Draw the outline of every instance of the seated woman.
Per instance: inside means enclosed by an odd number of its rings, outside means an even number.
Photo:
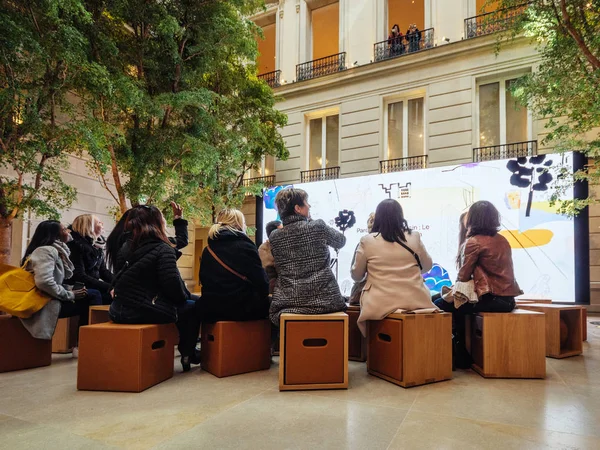
[[[115,323],[134,324],[155,324],[176,323],[179,330],[179,348],[183,370],[187,372],[192,364],[200,364],[200,356],[195,349],[200,325],[194,313],[194,302],[188,300],[188,293],[177,266],[175,248],[167,236],[165,228],[166,223],[162,214],[156,207],[143,205],[132,208],[129,213],[124,227],[129,237],[119,252],[115,265],[114,299],[110,307],[109,316]]]
[[[278,274],[270,310],[271,321],[278,327],[281,313],[322,314],[345,311],[346,306],[331,268],[329,246],[339,250],[345,245],[346,239],[343,234],[325,224],[323,220],[311,220],[307,193],[301,189],[289,188],[278,192],[275,201],[277,209],[283,223],[283,228],[274,230],[270,237],[271,247]]]
[[[110,304],[112,299],[110,294],[113,275],[106,267],[104,255],[104,244],[97,244],[103,233],[103,224],[95,215],[85,214],[75,218],[71,226],[72,233],[71,234],[73,239],[68,244],[71,254],[71,260],[74,266],[73,277],[67,281],[72,284],[77,283],[82,283],[88,288],[92,288],[101,292],[104,304]]]
[[[361,308],[358,324],[362,334],[366,337],[366,320],[380,320],[398,309],[408,310],[437,309],[432,302],[429,290],[425,286],[422,274],[428,272],[432,267],[432,260],[421,240],[420,234],[409,229],[400,204],[395,199],[385,199],[377,207],[372,232],[362,238],[356,252],[351,270],[352,278],[356,281],[362,280],[366,273],[367,277],[360,300]]]
[[[118,257],[118,253],[128,237],[125,231],[125,224],[131,209],[124,212],[119,220],[116,224],[106,240],[106,264],[109,270],[114,270],[114,266]],[[175,245],[177,260],[181,257],[182,253],[180,250],[188,245],[188,222],[183,219],[183,209],[176,202],[171,202],[174,217],[173,224],[176,236],[174,237],[169,237],[170,242]]]
[[[33,273],[36,287],[41,291],[49,295],[53,299],[30,318],[21,320],[34,338],[45,339],[52,339],[58,319],[79,315],[79,326],[87,325],[89,305],[101,305],[101,297],[98,291],[82,289],[71,290],[63,285],[64,280],[71,277],[74,269],[73,265],[69,258],[70,252],[66,244],[71,238],[69,229],[57,221],[49,220],[40,223],[37,227],[25,253],[22,264],[26,264],[25,269]],[[74,350],[75,357],[78,351]]]
[[[245,234],[246,226],[244,215],[238,210],[227,208],[218,213],[216,224],[211,227],[208,233],[208,243],[202,254],[199,276],[202,287],[202,297],[195,302],[198,314],[203,321],[212,322],[225,320],[238,321],[265,319],[268,314],[269,304],[268,300],[269,284],[255,245]]]
[[[464,315],[479,312],[511,312],[515,307],[515,297],[522,293],[515,279],[510,245],[506,239],[498,233],[501,225],[500,214],[493,204],[487,201],[478,201],[471,206],[468,212],[466,221],[467,237],[460,260],[461,264],[458,275],[457,280],[464,283],[472,280],[478,300],[476,303],[466,303],[458,308],[442,299],[436,300],[436,305],[444,311],[452,312],[456,320],[454,320],[457,351],[464,355],[466,351],[464,344]],[[459,368],[470,366],[469,358],[458,357],[456,363]]]

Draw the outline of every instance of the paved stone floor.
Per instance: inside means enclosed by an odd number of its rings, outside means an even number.
[[[364,363],[350,362],[350,388],[346,391],[278,392],[278,365],[276,359],[270,370],[220,379],[198,369],[184,375],[177,360],[175,377],[140,394],[84,392],[76,391],[76,361],[68,355],[55,355],[51,367],[0,374],[0,449],[101,449],[105,448],[160,449],[272,449],[296,448],[415,449],[539,449],[600,449],[600,327],[589,324],[589,341],[584,344],[584,355],[561,360],[547,359],[547,380],[487,380],[470,371],[456,371],[452,381],[405,389],[368,375]]]

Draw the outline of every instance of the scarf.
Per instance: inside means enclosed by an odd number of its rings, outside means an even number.
[[[63,263],[64,269],[65,280],[70,279],[73,275],[74,269],[74,265],[70,259],[70,251],[67,245],[61,241],[54,241],[53,247],[57,249],[60,257]]]
[[[93,245],[94,247],[103,251],[105,250],[106,246],[106,240],[103,236],[99,236],[93,243]]]

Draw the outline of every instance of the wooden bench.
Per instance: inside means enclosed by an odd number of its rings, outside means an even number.
[[[320,315],[282,314],[280,320],[280,352],[279,391],[290,390],[343,389],[348,389],[348,315],[342,312]]]
[[[271,362],[270,348],[271,344],[271,322],[267,319],[263,320],[241,322],[227,321],[222,321],[214,323],[202,323],[201,344],[202,369],[218,377],[225,377],[250,372],[269,369]]]
[[[452,315],[447,313],[413,314],[393,313],[382,320],[368,322],[368,354],[367,365],[368,373],[406,388],[436,382],[452,379]]]
[[[0,373],[46,366],[51,365],[52,351],[52,341],[33,338],[18,318],[4,314],[0,316]]]
[[[485,378],[545,378],[546,373],[545,350],[545,318],[543,314],[536,312],[518,309],[508,313],[491,313],[485,312],[467,317],[466,343],[474,362],[471,368]]]
[[[178,340],[178,333],[175,324],[164,324],[130,325],[110,323],[102,323],[80,327],[79,353],[77,379],[77,389],[82,390],[140,392],[172,377],[174,370],[174,347]]]
[[[365,337],[363,337],[358,327],[357,322],[360,315],[360,306],[356,305],[348,305],[347,312],[349,325],[348,338],[348,356],[349,360],[363,362],[367,360],[367,341]]]
[[[539,312],[545,314],[545,335],[546,343],[545,352],[546,356],[554,358],[563,358],[581,354],[583,350],[582,325],[582,307],[574,305],[540,304],[525,304],[519,305],[519,309]]]

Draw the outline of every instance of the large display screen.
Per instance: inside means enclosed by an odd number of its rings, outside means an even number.
[[[336,218],[343,210],[352,211],[357,222],[344,232],[348,242],[338,255],[332,250],[333,270],[338,276],[338,281],[343,295],[349,295],[353,283],[350,276],[350,267],[355,249],[361,237],[367,233],[367,219],[382,199],[391,198],[399,200],[410,228],[422,234],[422,240],[434,262],[433,269],[424,275],[424,281],[432,293],[438,293],[444,285],[451,286],[457,277],[456,258],[458,246],[459,216],[475,201],[488,200],[498,208],[502,217],[502,234],[511,245],[516,278],[524,293],[550,296],[555,302],[574,302],[574,224],[572,219],[557,213],[556,206],[549,206],[559,167],[572,169],[572,153],[466,164],[457,166],[398,172],[293,185],[308,192],[312,219],[322,219],[332,227],[336,227]],[[278,186],[266,190],[263,199],[263,225],[279,218],[274,203],[276,192],[288,186]],[[573,198],[572,188],[560,195],[563,200]]]

